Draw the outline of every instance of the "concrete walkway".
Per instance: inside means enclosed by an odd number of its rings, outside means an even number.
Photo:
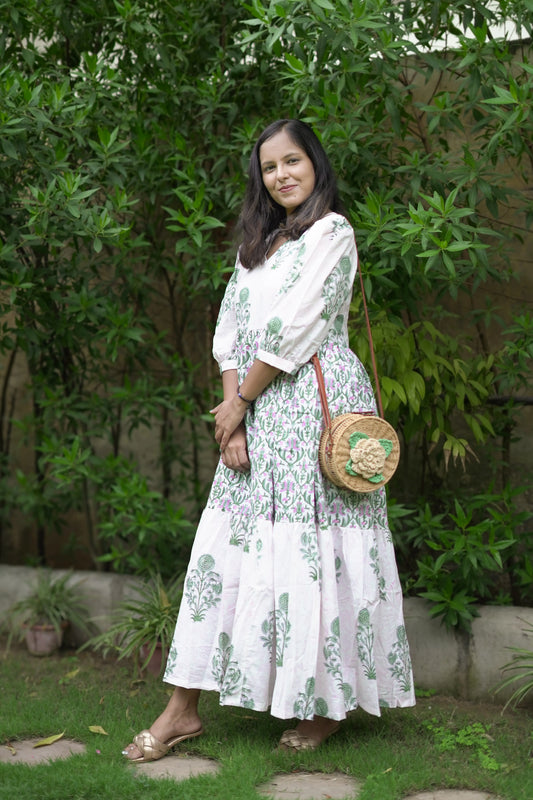
[[[327,774],[319,773],[301,772],[297,773],[276,775],[271,781],[257,788],[259,793],[273,800],[354,800],[359,796],[362,786],[361,782],[343,773],[336,772]],[[35,747],[38,739],[33,739],[0,746],[0,762],[35,765],[53,760],[68,758],[74,754],[85,752],[85,746],[77,742],[63,739],[50,745]],[[152,778],[169,778],[179,781],[201,774],[214,774],[219,770],[216,762],[210,759],[172,754],[155,762],[131,765],[138,774]],[[418,793],[405,798],[403,800],[502,800],[496,796],[484,792],[447,789]]]

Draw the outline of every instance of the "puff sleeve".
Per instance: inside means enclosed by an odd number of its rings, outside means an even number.
[[[353,231],[348,221],[339,215],[331,214],[315,223],[301,238],[301,245],[285,280],[279,290],[273,310],[260,337],[256,358],[289,373],[294,373],[311,358],[326,338],[339,313],[348,311],[357,264],[357,253]]]
[[[213,340],[213,355],[218,364],[221,373],[231,369],[237,369],[237,362],[235,351],[237,327],[235,301],[238,273],[240,266],[238,261],[228,283],[220,308]]]

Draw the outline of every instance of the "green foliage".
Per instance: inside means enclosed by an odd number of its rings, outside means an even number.
[[[243,131],[230,134],[238,114],[253,119],[255,102],[249,91],[256,69],[241,63],[237,34],[242,11],[217,4],[109,3],[73,7],[67,3],[42,4],[23,0],[1,5],[0,138],[3,156],[0,162],[0,305],[4,321],[0,338],[0,350],[9,361],[1,395],[5,412],[15,406],[16,390],[10,377],[16,365],[28,369],[31,410],[21,422],[21,435],[35,446],[35,475],[19,474],[10,505],[34,517],[41,560],[46,560],[46,531],[61,526],[70,509],[83,508],[94,561],[103,555],[122,569],[146,569],[147,536],[155,542],[150,557],[163,563],[184,529],[183,518],[197,519],[205,496],[199,465],[213,459],[201,438],[212,433],[200,415],[213,405],[208,344],[222,286],[233,256],[226,225],[235,217],[244,182]],[[77,474],[72,494],[51,475],[64,453],[76,446],[91,456],[91,469]],[[130,442],[147,430],[152,431],[153,470],[151,476],[128,467]],[[12,484],[12,422],[3,427],[0,445],[4,481]],[[119,496],[121,492],[131,499],[141,492],[124,531]],[[133,561],[139,517],[154,512],[162,496],[162,508],[138,530],[142,546]],[[108,494],[102,497],[99,464],[107,476]],[[130,536],[124,551],[112,544]]]
[[[431,615],[439,618],[448,627],[470,631],[472,619],[478,615],[477,604],[482,603],[510,604],[515,596],[525,604],[532,601],[531,586],[523,567],[533,559],[529,526],[533,513],[517,509],[517,498],[525,489],[513,490],[508,487],[501,493],[493,491],[470,496],[461,502],[456,497],[452,501],[442,500],[442,513],[436,513],[427,502],[415,511],[395,509],[391,516],[391,524],[396,544],[399,566],[407,590],[431,601]],[[510,589],[517,586],[522,579],[522,590],[511,597]]]
[[[85,604],[80,597],[78,588],[68,584],[72,576],[70,572],[60,577],[53,577],[50,570],[38,570],[37,575],[37,581],[35,586],[28,595],[14,604],[8,611],[8,622],[10,630],[10,640],[14,635],[22,639],[25,633],[25,627],[37,625],[51,625],[58,634],[65,623],[69,623],[78,627],[83,631],[88,631],[88,612]]]
[[[490,734],[490,727],[478,722],[474,722],[456,730],[452,730],[449,726],[438,725],[436,720],[423,722],[425,726],[434,736],[436,749],[440,752],[452,752],[456,750],[470,748],[474,752],[482,767],[487,770],[496,771],[502,769],[502,765],[495,759],[491,752],[490,742],[492,738]]]
[[[491,390],[499,389],[499,368],[481,325],[485,295],[479,291],[488,280],[503,282],[510,278],[503,246],[513,234],[501,221],[511,200],[530,219],[531,201],[511,185],[501,163],[504,157],[513,161],[517,172],[525,177],[530,163],[528,144],[533,130],[526,98],[531,97],[533,79],[527,53],[492,35],[491,27],[511,18],[523,26],[524,37],[532,32],[521,3],[492,6],[481,13],[475,4],[400,3],[394,6],[380,2],[322,4],[297,2],[255,3],[251,4],[249,47],[267,47],[280,75],[280,92],[332,143],[356,230],[360,256],[369,294],[386,411],[402,430],[407,448],[426,451],[417,488],[424,493],[427,478],[434,479],[450,461],[464,465],[474,442],[479,445],[494,433],[491,409],[486,406]],[[357,352],[365,351],[363,325],[355,324],[353,338]],[[453,50],[444,46],[445,37],[452,32],[459,41]],[[504,118],[511,112],[506,104],[512,103],[513,131]],[[456,312],[458,302],[470,310]],[[353,310],[360,321],[358,299]]]
[[[183,509],[166,499],[161,492],[150,489],[146,479],[131,458],[111,455],[101,457],[81,447],[80,438],[75,438],[70,447],[63,447],[59,454],[48,447],[45,452],[50,471],[50,480],[56,487],[54,494],[55,499],[68,495],[71,506],[77,498],[79,509],[84,508],[86,487],[90,485],[96,517],[95,523],[98,527],[98,539],[94,542],[95,560],[109,564],[118,572],[148,574],[157,563],[164,579],[169,578],[186,567],[193,531],[191,523],[184,515]]]
[[[165,583],[159,574],[154,574],[149,580],[137,586],[132,597],[121,604],[114,613],[109,628],[88,640],[81,649],[91,648],[102,651],[105,655],[112,651],[116,652],[119,659],[134,657],[141,670],[145,669],[159,644],[165,654],[169,650],[182,597],[184,573]],[[142,648],[146,648],[145,654],[141,655]]]
[[[186,561],[191,525],[199,518],[214,460],[205,438],[212,436],[205,412],[214,405],[214,371],[209,351],[212,328],[235,250],[233,230],[243,192],[248,155],[258,130],[275,117],[300,116],[316,126],[332,157],[356,236],[368,299],[386,413],[402,439],[402,465],[391,489],[399,504],[426,505],[438,516],[441,487],[451,494],[476,480],[479,457],[493,464],[486,479],[503,488],[512,482],[512,447],[522,412],[519,395],[529,384],[533,337],[531,313],[514,300],[499,308],[486,298],[505,294],[514,278],[513,250],[529,233],[533,210],[530,192],[533,69],[530,60],[531,16],[523,0],[499,3],[361,0],[250,0],[246,2],[133,0],[87,4],[0,1],[0,348],[4,368],[0,393],[0,525],[7,525],[15,508],[33,520],[43,563],[48,531],[61,530],[73,509],[83,512],[93,563],[125,571],[167,570]],[[402,571],[407,588],[427,593],[449,624],[467,625],[476,602],[485,600],[499,570],[510,577],[512,602],[528,600],[533,582],[529,546],[516,516],[509,531],[474,504],[464,499],[442,510],[447,520],[422,543],[410,539]],[[351,336],[354,348],[369,365],[359,292],[355,292]],[[18,414],[21,391],[13,376],[28,371],[28,405]],[[510,41],[498,33],[502,22],[519,27],[523,41]],[[32,466],[19,467],[17,447],[33,448]]]
[[[518,648],[514,647],[509,649],[512,653],[512,660],[501,667],[503,672],[508,674],[495,688],[495,693],[510,687],[513,688],[513,692],[505,704],[504,711],[509,705],[515,708],[530,695],[533,690],[533,651],[526,648]],[[526,624],[522,632],[527,636],[533,634],[533,626]]]

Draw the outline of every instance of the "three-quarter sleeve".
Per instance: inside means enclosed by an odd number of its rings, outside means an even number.
[[[237,278],[239,267],[238,261],[228,283],[220,308],[215,331],[212,350],[214,358],[218,362],[221,373],[228,370],[237,368],[237,361],[235,352],[237,329],[236,308],[235,304],[236,294]]]
[[[300,240],[301,246],[293,257],[294,261],[278,293],[275,304],[260,337],[257,358],[286,372],[295,373],[316,352],[332,327],[338,314],[349,306],[357,264],[357,253],[353,231],[348,221],[338,215],[329,215],[313,225]]]

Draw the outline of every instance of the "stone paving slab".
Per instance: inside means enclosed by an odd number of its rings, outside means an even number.
[[[447,789],[427,792],[423,792],[408,796],[404,800],[500,800],[497,796],[488,793],[468,790]]]
[[[264,796],[276,800],[353,800],[358,797],[363,783],[343,773],[337,772],[328,774],[301,772],[288,774],[278,774],[269,782],[258,787],[257,791]],[[34,738],[0,746],[0,763],[6,763],[36,765],[86,752],[86,746],[73,740],[62,739],[50,745],[33,747],[40,739]],[[220,766],[211,759],[182,755],[170,755],[155,762],[134,764],[132,768],[138,773],[152,778],[170,778],[180,782],[200,774],[216,774]],[[403,800],[501,800],[501,798],[486,792],[454,789],[443,789],[409,795]]]
[[[23,763],[31,765],[41,764],[50,761],[69,758],[72,754],[86,753],[86,746],[76,741],[66,739],[62,739],[50,745],[35,747],[33,746],[41,739],[35,738],[29,740],[15,741],[8,746],[4,744],[0,746],[0,762],[5,763]]]
[[[356,798],[361,790],[361,783],[342,773],[336,772],[331,774],[316,773],[278,774],[269,782],[256,788],[259,793],[275,800],[330,800],[342,800]]]
[[[174,755],[168,755],[165,757],[154,762],[138,763],[133,765],[138,774],[152,778],[169,778],[179,781],[187,779],[200,774],[216,774],[219,770],[219,765],[214,761],[210,759],[198,757]]]

